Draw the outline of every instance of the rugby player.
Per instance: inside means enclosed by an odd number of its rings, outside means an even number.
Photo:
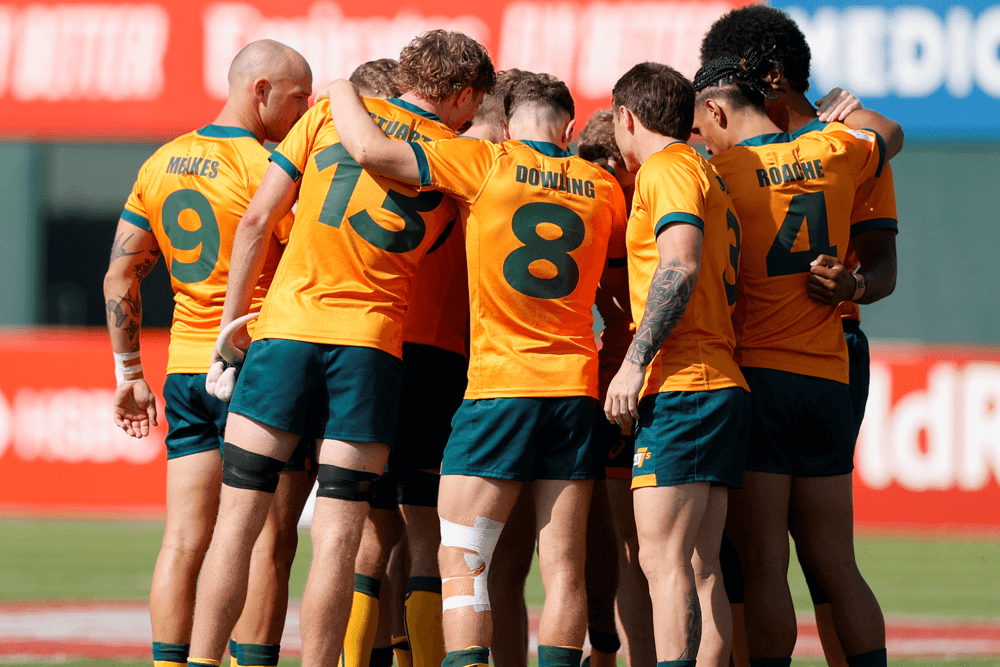
[[[852,233],[850,213],[860,184],[882,174],[887,146],[878,132],[850,130],[807,134],[795,139],[780,130],[765,112],[765,98],[774,94],[764,78],[772,68],[760,49],[748,49],[741,57],[723,56],[705,64],[698,74],[695,123],[743,221],[743,249],[736,316],[737,347],[735,355],[752,389],[752,421],[745,487],[732,495],[727,531],[740,557],[746,588],[745,613],[750,665],[787,665],[795,642],[796,624],[786,578],[789,553],[788,532],[790,528],[803,560],[829,597],[838,635],[852,667],[886,664],[883,619],[877,603],[854,562],[851,478],[854,426],[848,382],[848,355],[836,306],[813,300],[803,288],[819,265],[831,269],[842,260]],[[894,146],[903,140],[895,125],[868,111],[856,110],[867,124],[885,133]],[[863,279],[836,284],[834,303],[864,295]],[[809,235],[801,242],[796,240],[804,223]]]
[[[271,290],[266,298],[230,406],[219,516],[198,589],[190,664],[216,664],[244,593],[249,547],[273,498],[274,476],[302,433],[314,434],[318,441],[318,497],[312,525],[313,557],[302,605],[303,665],[335,665],[340,658],[354,589],[354,563],[373,488],[384,468],[394,441],[401,385],[403,321],[416,266],[455,217],[454,205],[437,193],[418,194],[413,187],[364,172],[345,150],[329,115],[330,103],[321,99],[272,153],[272,162],[237,231],[223,325],[248,311],[250,280],[263,256],[261,242],[298,197],[296,220]],[[492,64],[484,48],[466,35],[436,29],[414,39],[401,53],[397,81],[415,101],[366,98],[367,109],[399,145],[455,136],[454,130],[470,121],[495,78]]]
[[[383,58],[364,63],[356,68],[348,78],[358,91],[359,95],[366,97],[377,97],[385,99],[397,98],[402,94],[394,82],[398,71],[398,63],[395,59]]]
[[[701,46],[702,63],[726,55],[738,57],[749,47],[764,48],[773,69],[765,78],[779,94],[764,100],[768,115],[783,130],[797,137],[807,132],[844,129],[839,121],[861,130],[860,123],[850,118],[850,112],[860,107],[860,101],[837,88],[817,102],[819,109],[815,109],[805,94],[809,87],[810,49],[800,29],[786,12],[759,4],[731,11],[716,21],[705,36]],[[860,327],[859,303],[871,303],[887,296],[894,290],[896,278],[896,209],[891,166],[886,164],[881,177],[867,181],[864,192],[858,194],[852,216],[852,236],[842,268],[813,267],[810,282],[813,297],[827,303],[831,301],[831,277],[850,278],[845,274],[857,271],[866,280],[866,293],[858,302],[846,301],[840,306],[850,363],[850,387],[855,426],[855,441],[863,419],[868,395],[870,364],[868,341]],[[827,598],[810,573],[807,565],[801,564],[814,605],[821,642],[829,665],[846,666],[845,656],[837,638]],[[724,547],[723,568],[731,598],[735,627],[734,652],[741,649],[744,655],[736,659],[745,666],[745,634],[738,631],[742,621],[743,586],[735,551]]]
[[[637,64],[616,83],[613,93],[616,141],[628,169],[637,172],[628,235],[628,257],[632,311],[638,328],[621,367],[609,386],[605,406],[607,417],[622,426],[635,424],[636,436],[632,483],[640,563],[647,579],[653,608],[656,660],[661,667],[690,667],[700,655],[710,665],[729,654],[731,627],[717,560],[725,520],[728,488],[741,486],[746,451],[742,435],[748,403],[747,386],[732,356],[735,340],[731,318],[739,268],[740,226],[723,181],[686,141],[691,134],[694,94],[690,81],[671,68],[655,63]]]
[[[546,596],[539,633],[539,660],[541,664],[576,667],[580,662],[587,625],[583,579],[585,528],[575,519],[587,512],[595,469],[591,444],[596,402],[596,357],[591,311],[597,286],[610,257],[622,257],[625,216],[622,190],[610,174],[566,152],[574,126],[574,105],[566,85],[538,77],[517,85],[505,98],[505,136],[519,139],[498,145],[466,138],[428,143],[412,150],[385,140],[349,87],[339,85],[330,108],[347,147],[365,168],[456,197],[466,230],[472,320],[469,385],[444,454],[439,502],[442,546],[439,557],[443,582],[445,642],[448,652],[445,665],[488,665],[491,625],[486,581],[493,552],[523,482],[534,481],[540,565]]]
[[[264,140],[281,141],[307,108],[312,74],[302,55],[276,42],[265,40],[250,44],[237,54],[229,70],[229,98],[214,123],[165,144],[143,166],[119,222],[104,289],[118,381],[115,399],[115,422],[136,438],[148,435],[148,423],[156,424],[156,407],[139,362],[141,311],[140,284],[163,253],[170,272],[175,304],[164,393],[168,425],[167,510],[164,537],[153,575],[150,600],[154,662],[162,667],[187,663],[196,582],[214,525],[222,472],[221,450],[226,420],[226,405],[206,392],[206,373],[220,322],[235,230],[268,165]],[[285,617],[288,578],[297,542],[296,523],[312,483],[301,456],[281,475],[275,504],[254,549],[247,606],[235,635],[241,646],[232,655],[245,650],[256,665],[275,665]],[[263,266],[253,277],[252,311],[257,311],[270,284],[291,222],[289,217],[266,238]]]
[[[651,609],[647,583],[638,561],[638,546],[630,485],[634,438],[630,429],[622,429],[616,424],[609,424],[602,413],[596,426],[607,479],[596,482],[588,524],[587,587],[590,643],[593,649],[590,658],[590,667],[614,663],[616,650],[621,646],[628,664],[651,664],[655,662]],[[636,329],[628,302],[619,303],[606,286],[600,285],[596,298],[596,304],[604,325],[599,353],[599,401],[603,404],[611,380],[621,366]],[[610,170],[623,188],[627,209],[631,209],[635,177],[627,168],[615,141],[612,109],[603,109],[594,113],[579,134],[578,149],[580,157]],[[617,558],[617,572],[608,570],[614,567]],[[621,629],[621,640],[616,625]]]

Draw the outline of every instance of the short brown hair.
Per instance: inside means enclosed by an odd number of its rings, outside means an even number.
[[[492,125],[498,129],[504,118],[504,100],[508,91],[520,79],[527,76],[532,76],[532,73],[515,68],[511,68],[497,73],[494,87],[491,93],[486,95],[474,119],[474,125]]]
[[[534,104],[545,108],[550,111],[567,113],[571,119],[575,117],[575,105],[571,94],[565,83],[552,75],[543,73],[518,79],[510,88],[504,98],[504,115],[509,120],[517,107],[527,104]]]
[[[648,130],[684,141],[690,137],[693,122],[695,93],[691,82],[683,75],[669,66],[652,62],[637,64],[618,80],[613,89],[613,102],[616,110],[623,106],[631,111]]]
[[[434,102],[440,102],[468,87],[477,92],[489,93],[493,89],[496,76],[492,62],[485,48],[473,39],[461,33],[437,29],[423,33],[408,44],[401,52],[395,82],[400,91],[413,93]]]
[[[580,157],[588,161],[593,162],[599,159],[615,160],[617,164],[623,164],[623,158],[615,140],[613,113],[612,109],[603,109],[595,112],[580,131],[578,145],[578,152]]]
[[[401,93],[394,83],[394,79],[397,73],[398,65],[397,60],[385,58],[366,62],[354,70],[349,80],[357,88],[360,95],[370,97],[377,97],[386,99],[398,97]]]

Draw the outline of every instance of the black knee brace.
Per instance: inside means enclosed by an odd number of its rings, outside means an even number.
[[[399,505],[406,505],[428,507],[436,507],[440,482],[440,475],[419,470],[412,470],[397,473],[397,497]]]
[[[375,484],[380,476],[378,473],[372,473],[354,470],[333,465],[321,464],[318,467],[317,483],[318,481],[317,496],[351,501],[366,502],[371,502],[375,489]]]
[[[375,482],[372,497],[369,502],[372,509],[379,509],[393,511],[397,510],[397,488],[396,477],[392,473],[384,474]]]
[[[275,493],[279,480],[279,474],[285,466],[285,462],[266,456],[247,451],[227,441],[224,445],[223,462],[223,484],[236,488],[260,491]]]

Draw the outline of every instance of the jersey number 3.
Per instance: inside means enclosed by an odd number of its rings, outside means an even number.
[[[200,282],[208,278],[217,264],[220,245],[220,234],[216,216],[208,199],[201,193],[192,189],[183,189],[171,193],[164,201],[161,212],[163,228],[174,250],[189,251],[200,248],[198,258],[192,262],[183,262],[173,256],[170,266],[170,274],[179,282],[188,284]],[[186,229],[180,225],[180,215],[187,210],[193,211],[201,225],[195,230]]]
[[[586,230],[583,220],[577,213],[563,206],[547,202],[533,202],[520,207],[514,214],[511,221],[513,233],[524,245],[508,255],[503,264],[504,277],[510,286],[519,292],[528,296],[545,299],[556,299],[565,297],[572,293],[579,281],[580,274],[578,265],[568,253],[580,247],[584,241]],[[562,230],[557,238],[547,238],[539,233],[539,226],[545,222]],[[538,274],[551,274],[553,266],[556,273],[542,278]]]
[[[776,277],[810,272],[810,264],[820,254],[836,256],[838,248],[830,245],[827,212],[824,192],[816,192],[799,194],[792,197],[786,215],[766,257],[767,273],[769,277]],[[804,222],[808,224],[809,250],[791,251]]]

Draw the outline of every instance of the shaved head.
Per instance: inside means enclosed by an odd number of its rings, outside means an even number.
[[[311,79],[311,70],[305,58],[292,48],[273,40],[264,39],[252,42],[239,51],[232,62],[228,75],[231,95],[235,88],[241,87],[259,78],[274,82],[281,80],[298,80],[306,76]]]

